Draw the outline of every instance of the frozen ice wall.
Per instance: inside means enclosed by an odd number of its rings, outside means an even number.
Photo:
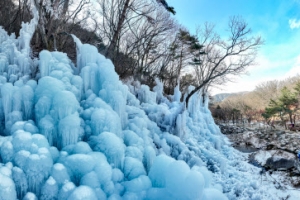
[[[17,121],[27,120],[32,118],[33,106],[33,91],[36,84],[35,80],[30,80],[31,75],[36,71],[36,61],[30,58],[31,51],[30,46],[30,42],[36,26],[38,22],[38,15],[36,9],[32,8],[34,18],[32,19],[30,23],[22,23],[22,28],[20,31],[20,37],[16,39],[14,34],[9,36],[0,26],[0,75],[1,97],[2,104],[0,107],[0,117],[1,121],[0,128],[0,134],[5,135],[9,135],[11,126]]]
[[[208,98],[196,95],[192,97],[187,110],[180,100],[179,86],[175,88],[174,95],[170,100],[163,96],[163,85],[157,78],[157,85],[152,92],[147,85],[135,84],[122,85],[111,61],[100,55],[95,47],[87,44],[82,44],[77,37],[73,36],[77,46],[77,66],[76,73],[67,55],[61,52],[50,52],[45,50],[39,53],[39,60],[31,60],[30,55],[29,43],[36,17],[32,22],[23,26],[20,38],[10,36],[0,27],[0,136],[0,199],[151,199],[270,199],[272,194],[266,194],[263,188],[259,187],[255,179],[257,170],[241,160],[241,156],[231,148],[214,123],[207,105]],[[38,80],[33,80],[32,71],[37,65],[39,70]],[[252,169],[251,177],[243,171]]]

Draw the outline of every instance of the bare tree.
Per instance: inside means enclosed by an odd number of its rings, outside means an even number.
[[[156,76],[160,73],[160,69],[165,68],[170,60],[168,56],[169,39],[176,31],[174,28],[176,25],[175,21],[171,18],[169,13],[159,6],[152,0],[118,0],[114,1],[102,0],[98,0],[95,9],[99,20],[99,26],[98,33],[102,36],[107,49],[103,52],[105,56],[111,59],[115,66],[115,68],[121,78],[125,78],[129,76],[133,76],[138,80],[146,80],[148,85],[152,80],[152,76]]]
[[[129,9],[133,7],[133,4],[130,4],[130,1],[133,2],[130,0],[126,0],[124,1],[119,1],[118,4],[119,4],[118,7],[110,7],[117,10],[116,14],[117,12],[116,20],[114,25],[110,27],[113,30],[109,33],[111,33],[111,38],[110,43],[106,51],[105,56],[111,58],[115,57],[114,56],[114,52],[116,48],[118,40],[119,40],[122,32],[122,29],[128,16],[129,10]],[[103,16],[107,16],[109,15],[105,13],[105,9],[104,7],[102,12],[106,14]],[[111,16],[111,19],[115,18],[112,16],[115,14],[110,11]],[[103,1],[101,6],[105,6],[105,1]]]
[[[187,95],[186,102],[186,106],[188,106],[188,102],[191,96],[207,86],[216,82],[225,82],[229,80],[227,75],[239,75],[245,72],[246,68],[253,63],[258,49],[262,44],[262,39],[259,37],[255,37],[251,36],[251,29],[249,29],[247,23],[239,17],[231,17],[229,23],[229,38],[226,40],[221,39],[219,35],[214,32],[214,27],[206,23],[203,29],[199,31],[199,40],[201,45],[203,45],[205,54],[199,52],[196,56],[198,63],[194,64],[195,71],[198,79],[198,85]]]
[[[284,84],[281,82],[277,80],[272,80],[274,81],[268,81],[261,83],[258,85],[256,87],[254,91],[255,94],[260,98],[264,105],[264,107],[266,107],[271,99],[277,99],[280,93],[280,91],[283,87]]]
[[[152,20],[143,19],[131,26],[130,25],[131,32],[128,32],[127,36],[123,42],[126,49],[127,55],[135,59],[135,64],[131,67],[135,69],[133,72],[136,79],[141,80],[141,76],[160,76],[162,66],[166,65],[168,61],[168,55],[169,39],[176,29],[174,20],[169,17],[171,16],[162,9],[153,10],[153,13],[151,15]]]
[[[113,61],[116,55],[120,51],[119,47],[121,39],[129,30],[130,32],[130,26],[135,23],[144,18],[151,20],[149,13],[153,11],[151,6],[151,2],[147,0],[113,0],[115,1],[107,0],[96,0],[96,3],[94,11],[97,13],[96,17],[100,19],[99,34],[101,34],[107,47],[105,53],[104,51],[105,56],[109,58]]]
[[[18,37],[19,32],[20,31],[22,22],[29,22],[31,18],[31,12],[28,8],[27,6],[28,0],[1,0],[0,3],[0,25],[9,33],[15,33]]]
[[[35,42],[39,48],[53,49],[55,50],[57,49],[56,40],[60,33],[70,32],[70,29],[68,30],[65,28],[73,28],[65,24],[70,23],[76,25],[80,24],[83,20],[87,19],[87,13],[84,13],[86,7],[90,2],[90,0],[34,0],[34,4],[39,14],[39,21],[36,34],[36,40]]]

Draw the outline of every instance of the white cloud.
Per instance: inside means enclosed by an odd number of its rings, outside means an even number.
[[[291,29],[300,28],[300,20],[296,20],[294,17],[294,19],[290,19],[289,21],[289,25]]]
[[[240,92],[253,91],[257,85],[258,85],[264,82],[274,80],[274,78],[270,77],[260,77],[258,78],[245,75],[242,76],[237,78],[236,77],[236,81],[227,83],[217,88],[211,88],[210,93],[213,95],[221,93],[235,93]]]
[[[287,78],[293,77],[300,74],[300,54],[290,60],[273,61],[268,59],[263,55],[259,56],[257,60],[258,65],[249,68],[249,75],[244,75],[236,78],[235,82],[231,82],[221,85],[217,88],[211,88],[211,93],[212,95],[220,93],[232,93],[246,91],[250,91],[254,90],[256,86],[262,83],[267,81],[278,80],[284,80]],[[281,71],[276,71],[283,68],[287,70],[285,72]]]
[[[300,74],[300,54],[296,59],[295,63],[292,67],[283,77],[283,79],[296,76]]]

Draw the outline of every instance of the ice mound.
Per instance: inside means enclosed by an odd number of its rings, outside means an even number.
[[[73,64],[64,52],[41,51],[38,59],[31,59],[29,43],[38,19],[36,15],[30,24],[23,24],[20,37],[16,39],[14,35],[10,36],[0,27],[0,177],[0,200],[19,199],[162,199],[250,199],[258,196],[270,200],[262,188],[255,187],[252,176],[259,173],[245,163],[238,166],[235,160],[240,159],[240,155],[230,147],[215,124],[208,109],[208,97],[192,96],[188,109],[180,100],[181,94],[177,85],[173,96],[169,99],[163,96],[163,84],[156,78],[156,85],[152,91],[148,86],[137,84],[133,87],[133,83],[125,85],[120,81],[111,61],[102,56],[94,46],[81,43],[77,37],[73,36],[77,46],[77,64]],[[244,173],[246,167],[255,171],[251,176]]]

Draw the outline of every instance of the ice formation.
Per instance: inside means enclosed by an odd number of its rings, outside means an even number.
[[[111,61],[100,55],[94,46],[83,44],[74,36],[73,37],[77,45],[77,66],[76,70],[67,55],[61,52],[41,51],[38,60],[31,59],[29,43],[37,20],[37,15],[29,24],[23,24],[20,37],[16,39],[14,35],[10,36],[0,27],[0,172],[0,200],[21,199],[141,199],[200,199],[204,200],[215,199],[273,199],[272,195],[257,184],[258,170],[241,160],[240,154],[231,148],[214,122],[208,109],[208,98],[203,99],[196,94],[191,98],[187,110],[180,100],[179,86],[175,88],[174,96],[169,100],[163,96],[163,84],[157,79],[157,85],[152,92],[147,85],[122,84]],[[38,66],[39,71],[38,80],[33,79],[32,75]],[[245,170],[254,171],[250,176]]]

